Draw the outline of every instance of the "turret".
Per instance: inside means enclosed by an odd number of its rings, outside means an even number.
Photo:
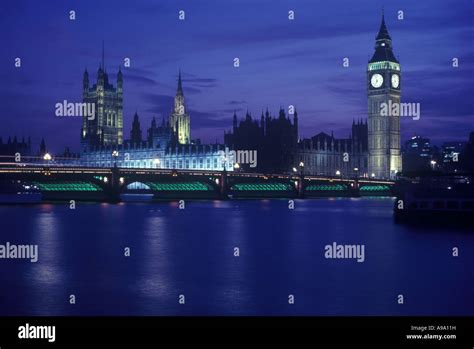
[[[83,97],[86,97],[89,89],[89,76],[86,68],[83,75]]]
[[[294,136],[297,143],[298,140],[298,114],[296,109],[295,107],[294,114],[294,121],[293,125],[294,129]]]
[[[120,66],[119,65],[119,70],[117,76],[117,92],[121,94],[123,93],[123,77]]]
[[[135,144],[140,144],[142,140],[142,134],[139,119],[137,112],[136,112],[133,120],[131,132],[131,142]]]
[[[237,127],[237,116],[235,111],[234,109],[233,122],[233,133],[235,134]]]

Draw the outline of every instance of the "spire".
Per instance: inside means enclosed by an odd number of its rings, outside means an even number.
[[[392,50],[392,41],[385,23],[384,14],[382,10],[382,18],[381,23],[378,34],[377,34],[376,38],[375,51],[372,57],[369,61],[369,63],[375,62],[388,61],[398,63],[398,61],[395,57]]]
[[[105,70],[105,48],[104,41],[103,39],[102,44],[102,69]]]
[[[139,118],[137,111],[136,110],[134,117],[130,134],[131,137],[130,138],[131,142],[135,144],[140,144],[142,140],[142,133],[140,125]]]
[[[376,40],[381,40],[385,39],[387,40],[391,40],[391,38],[389,34],[385,23],[384,16],[384,11],[382,8],[382,19],[381,24]]]
[[[179,95],[183,95],[182,85],[181,72],[179,69],[178,84],[177,92]]]

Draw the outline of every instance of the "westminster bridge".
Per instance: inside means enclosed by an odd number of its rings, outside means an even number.
[[[298,198],[331,197],[388,196],[393,196],[394,181],[363,178],[334,176],[335,177],[307,175],[301,173],[279,174],[250,173],[234,171],[194,170],[127,168],[101,168],[83,167],[0,164],[0,194],[41,194],[43,200],[83,200],[119,202],[124,195],[138,194],[151,196],[155,199],[191,199],[266,198]]]

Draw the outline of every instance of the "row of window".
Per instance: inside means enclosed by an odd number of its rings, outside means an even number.
[[[134,168],[158,168],[187,169],[210,169],[221,170],[223,164],[216,157],[212,160],[209,158],[205,159],[201,159],[183,160],[165,160],[158,162],[154,160],[143,160],[117,161],[117,166],[121,167]],[[114,166],[115,162],[113,161],[100,161],[96,160],[94,161],[89,161],[87,164],[102,167],[110,167]]]

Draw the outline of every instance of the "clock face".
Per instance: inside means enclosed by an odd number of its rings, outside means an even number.
[[[372,75],[371,80],[371,85],[375,88],[379,88],[383,83],[383,76],[379,74],[375,73],[377,74]]]
[[[391,79],[392,87],[394,88],[398,88],[399,86],[399,76],[396,74],[392,74]]]

